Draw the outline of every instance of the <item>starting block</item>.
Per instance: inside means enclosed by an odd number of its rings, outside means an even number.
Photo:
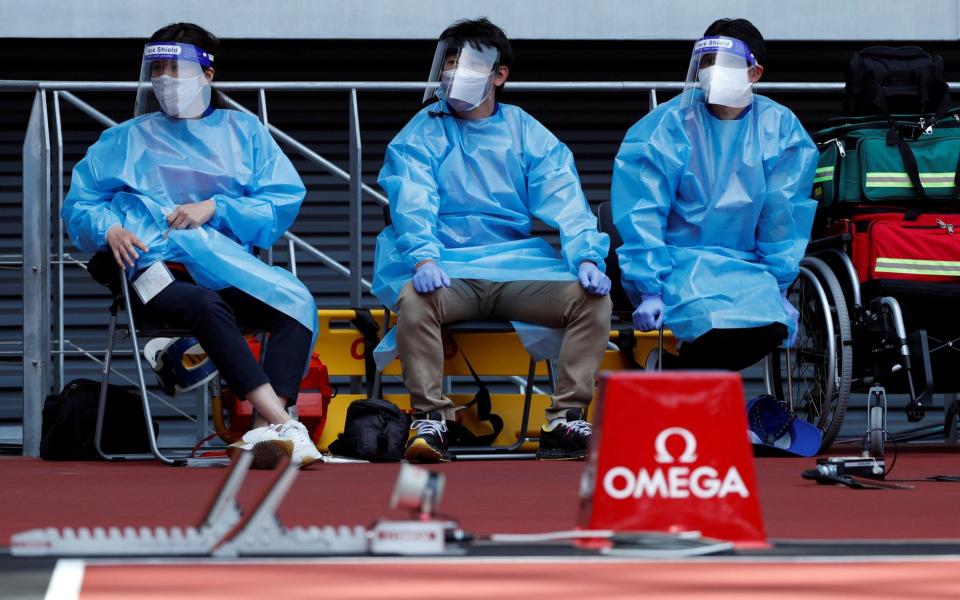
[[[103,557],[128,556],[188,556],[239,557],[361,555],[369,553],[395,555],[436,555],[444,552],[446,532],[453,524],[426,519],[420,522],[399,522],[381,521],[371,530],[358,526],[334,526],[285,527],[279,517],[278,510],[299,474],[299,468],[287,460],[273,471],[278,475],[267,485],[264,493],[248,514],[244,514],[237,502],[237,495],[253,462],[252,452],[240,452],[200,523],[194,527],[148,527],[40,528],[14,534],[11,539],[11,554],[15,556]]]
[[[199,524],[194,527],[124,527],[65,528],[61,530],[54,528],[35,529],[14,534],[11,539],[11,554],[15,556],[207,556],[231,529],[241,521],[242,513],[236,498],[252,462],[252,455],[248,452],[241,455],[228,471],[224,481]]]
[[[741,381],[737,373],[687,371],[656,373],[605,373],[601,376],[597,417],[581,485],[580,528],[624,532],[661,532],[671,534],[698,532],[704,537],[733,542],[740,547],[768,547],[761,515]]]
[[[237,524],[232,533],[227,535],[224,542],[213,551],[214,557],[260,556],[303,556],[355,554],[365,554],[368,549],[366,529],[362,527],[298,527],[288,528],[283,525],[278,515],[279,508],[299,473],[299,468],[288,460],[275,470],[280,475],[268,486],[266,494],[257,504],[253,512],[246,518]]]

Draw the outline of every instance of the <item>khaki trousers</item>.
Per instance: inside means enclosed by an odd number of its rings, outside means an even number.
[[[475,279],[452,279],[450,288],[442,288],[428,294],[418,294],[409,282],[398,297],[397,342],[404,382],[410,394],[412,407],[418,412],[439,412],[444,419],[453,420],[455,415],[453,402],[441,394],[443,371],[442,324],[476,320],[522,321],[565,330],[556,371],[557,386],[546,414],[548,419],[564,416],[566,409],[586,407],[593,397],[595,377],[608,343],[612,305],[609,296],[598,297],[588,294],[577,281],[525,281],[497,282]]]

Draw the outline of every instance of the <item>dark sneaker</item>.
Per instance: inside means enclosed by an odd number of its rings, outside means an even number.
[[[429,463],[446,462],[450,460],[448,450],[448,430],[445,422],[438,413],[431,413],[413,421],[411,427],[415,432],[412,438],[408,441],[404,455],[404,459],[412,463]]]
[[[559,424],[548,430],[546,425],[541,428],[539,440],[539,448],[535,457],[539,460],[576,460],[585,458],[592,431],[592,425],[581,418],[581,414],[579,410],[572,409],[567,411],[567,421]]]

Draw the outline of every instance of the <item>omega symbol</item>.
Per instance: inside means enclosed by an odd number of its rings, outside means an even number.
[[[695,462],[697,458],[696,452],[697,448],[697,442],[696,438],[692,432],[682,427],[670,427],[660,432],[655,440],[656,462],[662,464],[667,464],[677,462],[688,464]],[[684,442],[684,449],[678,458],[671,454],[666,448],[667,440],[673,436],[678,436],[682,438]]]

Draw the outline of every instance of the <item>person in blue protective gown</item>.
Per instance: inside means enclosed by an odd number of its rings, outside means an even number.
[[[797,313],[785,295],[798,274],[813,222],[815,202],[809,198],[817,159],[817,148],[792,112],[768,98],[752,94],[752,85],[761,78],[766,51],[762,36],[749,21],[722,19],[712,24],[695,46],[683,94],[655,108],[628,131],[615,160],[612,187],[613,221],[624,242],[618,251],[624,289],[636,308],[632,316],[636,328],[646,332],[666,325],[681,342],[676,367],[740,369],[749,366],[782,343],[791,343],[797,327]]]
[[[583,458],[591,430],[583,411],[592,398],[596,373],[605,351],[610,329],[610,279],[602,272],[610,240],[599,231],[581,188],[570,150],[542,125],[518,107],[496,103],[496,92],[506,81],[512,59],[512,47],[502,30],[485,19],[457,22],[440,35],[431,81],[437,82],[438,100],[421,110],[390,143],[378,181],[389,197],[392,223],[377,238],[373,291],[386,305],[397,310],[397,348],[416,417],[405,455],[409,461],[430,462],[448,460],[448,421],[455,420],[454,404],[441,394],[443,359],[441,325],[458,321],[490,319],[533,323],[563,329],[555,391],[540,438],[539,459]],[[560,253],[548,242],[530,233],[535,218],[560,232]]]
[[[256,117],[221,108],[211,85],[219,42],[212,34],[191,23],[176,23],[156,32],[145,47],[135,118],[106,130],[73,170],[70,189],[61,214],[73,243],[83,252],[110,251],[131,282],[131,300],[144,315],[192,331],[231,389],[254,405],[260,426],[246,434],[238,446],[255,450],[256,466],[270,466],[284,452],[303,466],[322,458],[302,424],[292,419],[284,407],[295,402],[317,332],[315,300],[303,284],[288,271],[265,264],[252,253],[254,247],[269,248],[296,219],[306,191],[292,164]],[[270,338],[261,364],[253,357],[239,327],[268,331]],[[141,278],[162,289],[153,296],[140,298]]]

